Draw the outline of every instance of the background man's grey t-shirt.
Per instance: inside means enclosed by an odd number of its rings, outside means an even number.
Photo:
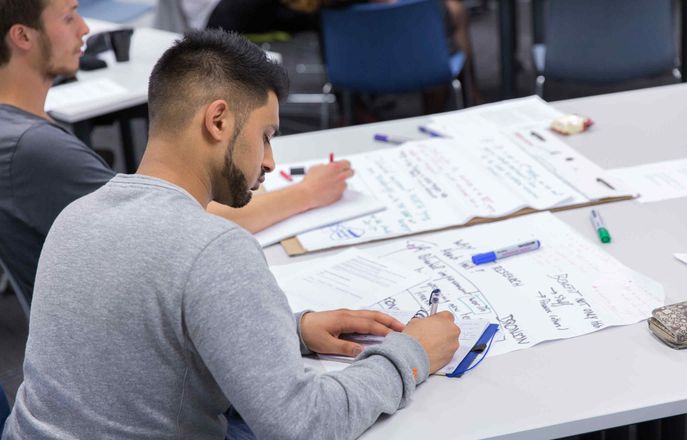
[[[95,152],[62,128],[40,117],[9,105],[0,104],[0,257],[25,292],[30,296],[33,289],[36,267],[42,246],[49,229],[58,214],[72,201],[99,188],[116,175]]]
[[[223,439],[226,426],[223,414],[232,404],[259,438],[299,439],[348,438],[360,435],[382,413],[392,413],[403,405],[428,372],[427,354],[413,338],[396,332],[344,371],[321,375],[303,368],[298,323],[269,270],[257,241],[237,225],[207,213],[184,189],[150,177],[118,175],[102,188],[68,206],[56,220],[48,236],[39,262],[24,370],[25,377],[6,428],[5,439],[26,438],[35,439],[116,438],[139,439]]]

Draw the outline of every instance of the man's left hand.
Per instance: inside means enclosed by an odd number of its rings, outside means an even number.
[[[406,326],[392,317],[381,312],[361,310],[340,309],[331,311],[319,312],[311,312],[304,314],[301,320],[301,336],[307,347],[313,352],[351,356],[355,357],[362,352],[363,347],[354,342],[344,340],[339,338],[340,334],[351,333],[369,334],[384,336],[393,331],[402,332]]]

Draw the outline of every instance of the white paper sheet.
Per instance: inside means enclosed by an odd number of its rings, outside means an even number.
[[[639,201],[643,203],[653,202],[687,196],[687,158],[684,159],[660,162],[631,167],[621,168],[609,170],[609,174],[629,188],[633,191],[640,194]]]
[[[297,235],[305,250],[316,250],[409,234],[463,224],[476,217],[493,218],[503,217],[526,207],[545,209],[578,200],[581,196],[535,160],[526,155],[504,136],[495,133],[480,146],[458,140],[434,139],[406,143],[401,147],[348,156],[356,173],[349,181],[349,187],[375,197],[387,206],[386,211]],[[274,185],[279,185],[279,175],[271,176]]]
[[[676,253],[675,252],[674,257],[683,263],[687,264],[687,253]]]
[[[262,231],[254,234],[261,246],[265,247],[280,241],[317,228],[378,212],[383,211],[386,207],[374,198],[353,190],[346,190],[339,201],[327,206],[310,210],[289,218]]]
[[[289,265],[271,267],[280,286],[285,293],[292,310],[297,311],[309,309],[319,311],[341,308],[360,309],[398,292],[399,286],[409,288],[424,281],[425,277],[414,272],[405,272],[389,265],[376,258],[354,248],[325,259],[310,260],[304,265],[295,268]]]
[[[646,319],[653,309],[664,304],[664,293],[661,285],[624,265],[602,250],[593,240],[595,236],[590,232],[589,241],[549,213],[539,213],[498,222],[431,234],[416,238],[402,238],[365,250],[399,272],[421,274],[427,281],[364,307],[379,310],[413,310],[426,306],[430,291],[438,286],[442,292],[439,310],[451,310],[458,319],[484,319],[501,325],[489,354],[495,355],[530,347],[543,341],[574,337],[611,326],[630,324]],[[471,255],[538,238],[542,244],[542,249],[484,265],[474,266],[470,260]]]
[[[50,88],[47,97],[45,105],[45,111],[51,111],[60,108],[78,106],[95,102],[102,101],[117,97],[127,93],[127,89],[107,78],[100,78],[91,80],[79,81]]]

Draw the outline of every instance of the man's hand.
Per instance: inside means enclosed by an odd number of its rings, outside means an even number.
[[[451,359],[459,346],[459,342],[460,328],[455,324],[453,314],[447,311],[443,311],[427,318],[419,319],[412,319],[405,328],[404,333],[415,338],[425,350],[428,354],[430,367],[429,371],[431,375],[447,364]]]
[[[356,343],[338,338],[341,334],[350,333],[371,334],[385,337],[390,331],[404,331],[405,325],[390,316],[380,312],[360,310],[339,309],[339,310],[320,312],[311,312],[304,314],[301,320],[301,336],[307,347],[313,352],[351,356],[356,356],[362,352],[363,347]]]
[[[317,208],[328,205],[340,199],[346,187],[346,180],[354,174],[349,161],[342,160],[323,165],[311,166],[301,182],[297,184],[304,191],[307,198],[309,209]]]

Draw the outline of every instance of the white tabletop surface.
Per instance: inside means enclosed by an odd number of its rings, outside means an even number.
[[[577,338],[543,343],[535,347],[491,358],[463,378],[432,377],[418,388],[410,405],[391,416],[382,418],[362,436],[367,439],[402,439],[406,438],[459,439],[485,438],[544,439],[560,437],[674,415],[687,413],[687,387],[684,380],[687,369],[687,350],[675,351],[660,343],[649,331],[645,321],[638,324],[607,329]],[[563,111],[580,113],[591,117],[596,123],[589,132],[566,138],[568,143],[604,168],[612,168],[687,157],[687,84],[557,102],[552,104]],[[662,283],[665,289],[667,304],[687,299],[687,266],[674,258],[672,253],[687,252],[687,198],[647,204],[629,201],[604,205],[599,208],[614,239],[610,245],[599,245],[626,265]],[[276,161],[294,161],[321,157],[324,161],[330,151],[342,155],[387,146],[371,140],[374,133],[421,137],[416,127],[427,119],[422,117],[276,138],[273,142]],[[589,223],[589,209],[583,208],[554,214],[583,234],[594,235]],[[279,245],[265,249],[270,264],[284,264],[333,253],[337,250],[289,258]]]

